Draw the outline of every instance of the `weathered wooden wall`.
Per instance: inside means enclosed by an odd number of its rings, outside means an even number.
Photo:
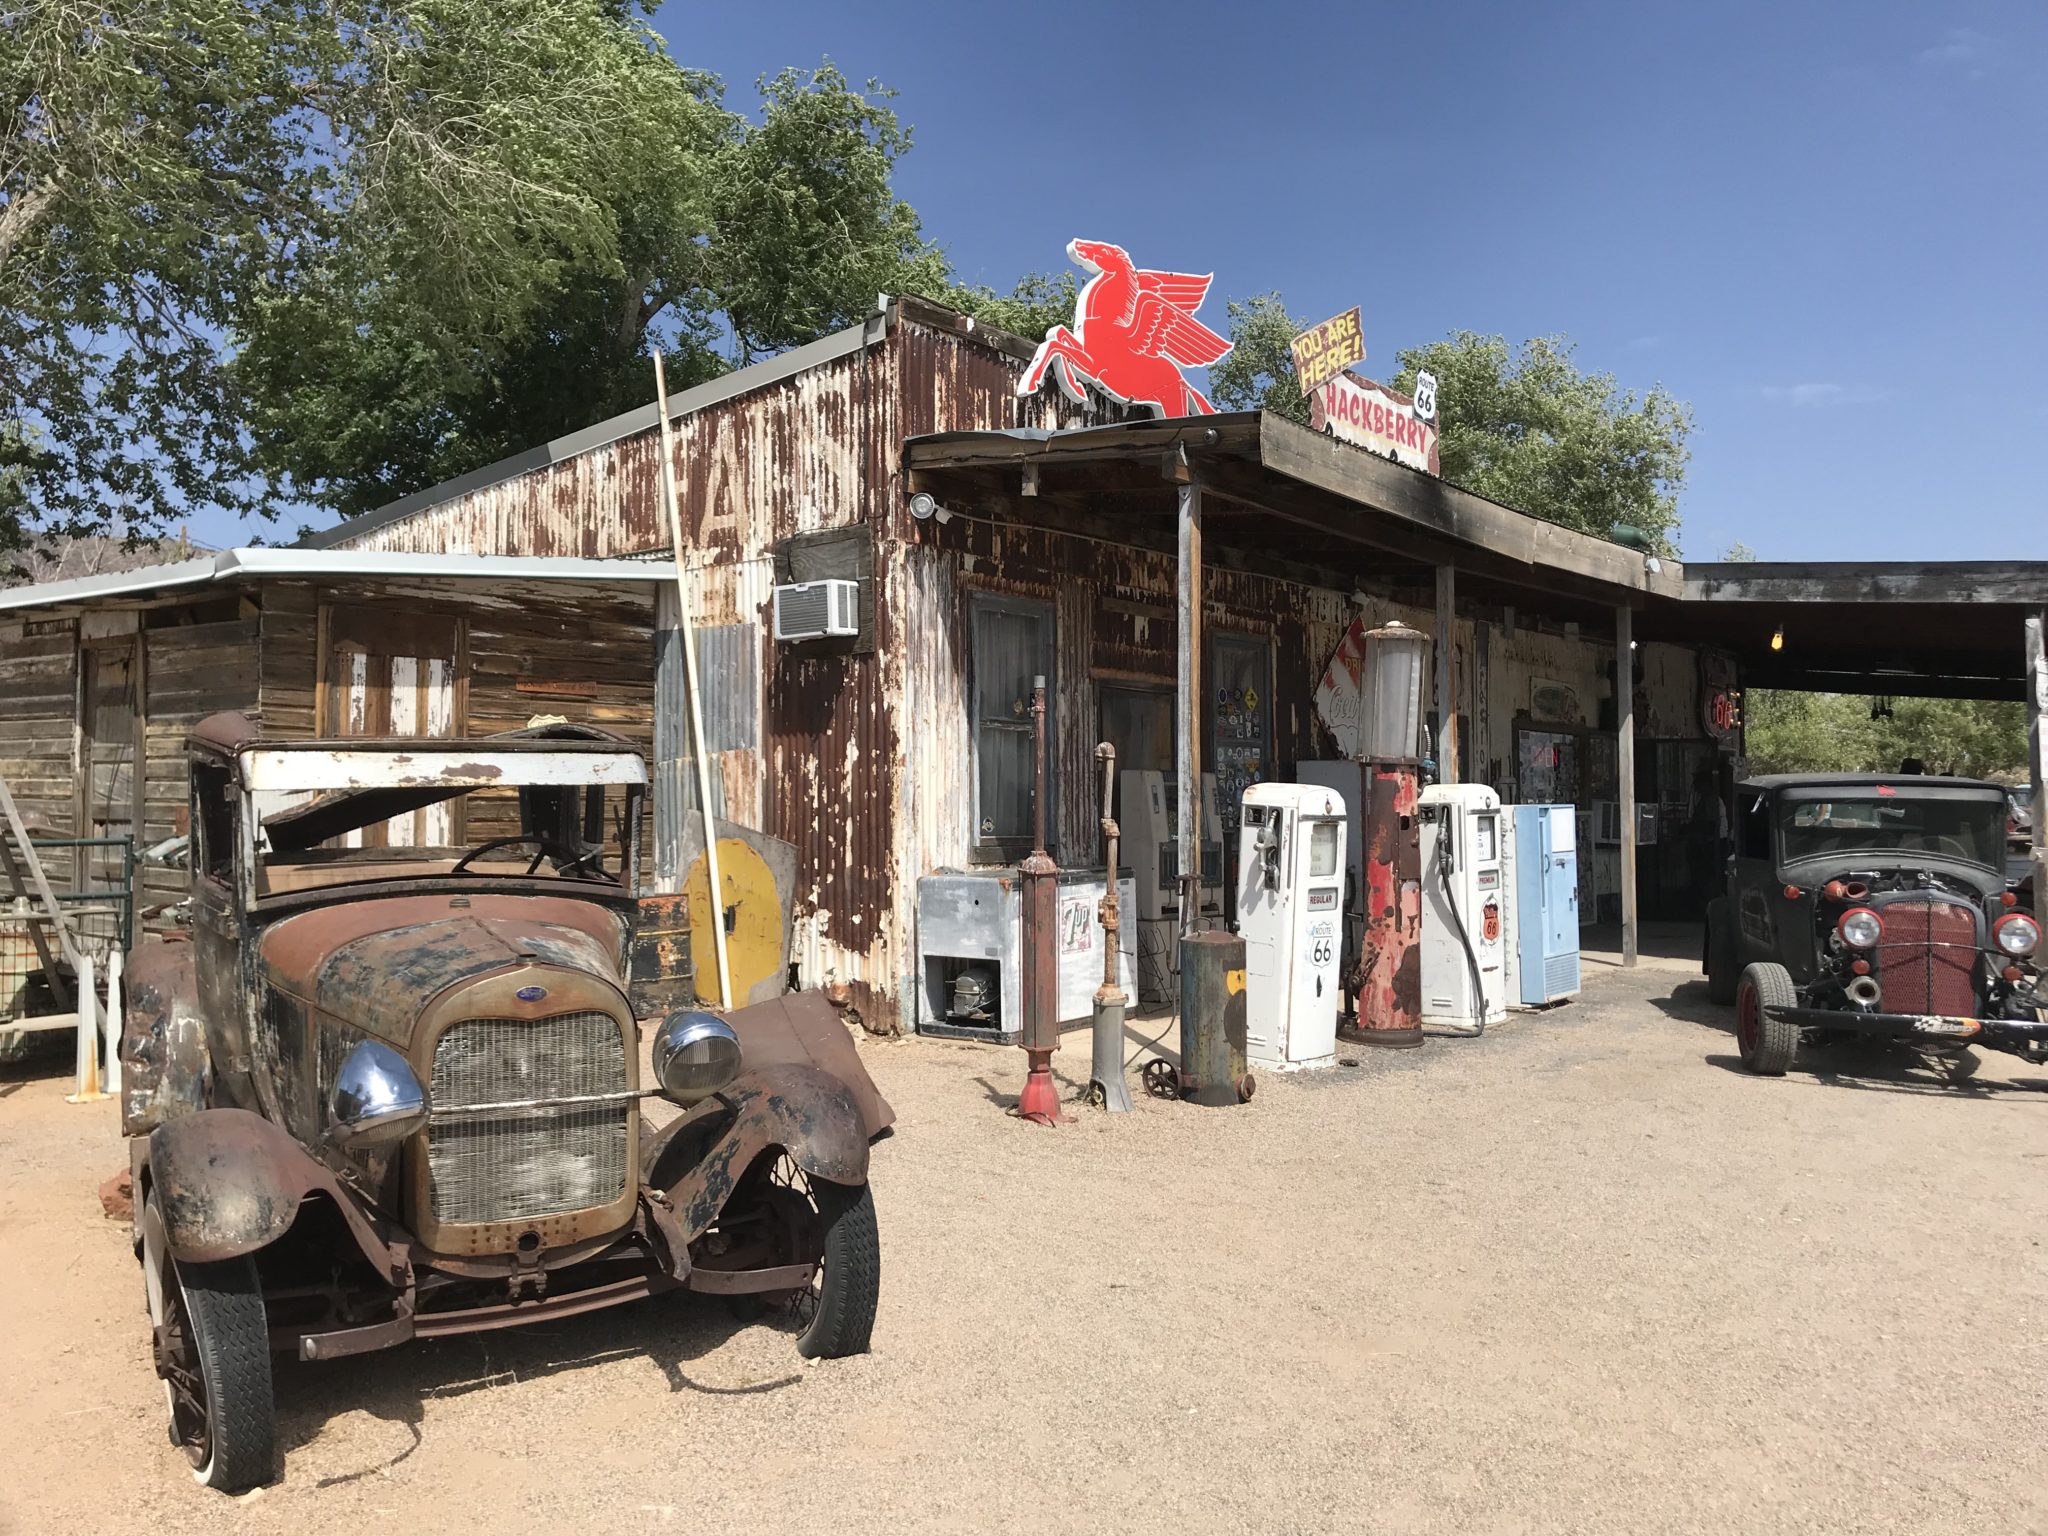
[[[174,835],[181,828],[189,801],[184,742],[192,726],[208,715],[223,710],[251,710],[258,700],[260,626],[254,603],[232,595],[194,604],[172,603],[145,610],[143,616],[144,670],[144,823],[140,844],[145,847]],[[187,871],[148,867],[142,874],[138,902],[143,908],[181,901],[188,891]]]
[[[74,619],[32,619],[0,623],[0,776],[4,776],[32,833],[57,837],[76,836],[77,625]],[[52,883],[69,886],[73,871],[68,855],[49,860]]]

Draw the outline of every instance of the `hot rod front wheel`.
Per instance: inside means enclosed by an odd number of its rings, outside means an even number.
[[[156,1366],[165,1388],[171,1440],[185,1452],[199,1483],[227,1492],[240,1492],[269,1481],[275,1469],[276,1427],[267,1318],[254,1261],[245,1257],[216,1263],[181,1265],[170,1257],[158,1197],[152,1189],[145,1202],[142,1225],[145,1296],[153,1329]]]
[[[1737,1041],[1743,1065],[1757,1075],[1782,1076],[1790,1066],[1798,1046],[1798,1028],[1790,1022],[1771,1016],[1770,1010],[1797,1007],[1798,998],[1788,970],[1772,962],[1757,962],[1745,967],[1736,989]]]

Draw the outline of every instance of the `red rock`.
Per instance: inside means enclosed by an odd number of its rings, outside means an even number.
[[[132,1178],[130,1171],[124,1170],[100,1184],[98,1191],[100,1202],[108,1219],[128,1222],[133,1220],[134,1214]]]

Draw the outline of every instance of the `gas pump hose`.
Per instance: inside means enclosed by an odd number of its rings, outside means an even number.
[[[1487,1007],[1481,970],[1456,900],[1451,878],[1452,872],[1449,848],[1450,820],[1447,809],[1438,822],[1437,843],[1437,864],[1447,906],[1470,969],[1476,1011],[1474,1027],[1469,1031],[1469,1038],[1483,1036],[1486,1026]]]

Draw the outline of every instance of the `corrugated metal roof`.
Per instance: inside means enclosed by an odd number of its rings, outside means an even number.
[[[214,583],[266,578],[419,577],[483,581],[600,581],[661,582],[675,579],[672,565],[649,560],[548,558],[316,550],[266,547],[224,551],[190,560],[0,591],[0,610],[64,605]]]
[[[659,424],[658,404],[651,403],[402,498],[299,541],[302,548],[323,549],[358,539],[370,532],[436,506],[649,430]],[[888,331],[887,309],[858,324],[669,397],[669,414],[672,421],[772,385],[878,343]]]

